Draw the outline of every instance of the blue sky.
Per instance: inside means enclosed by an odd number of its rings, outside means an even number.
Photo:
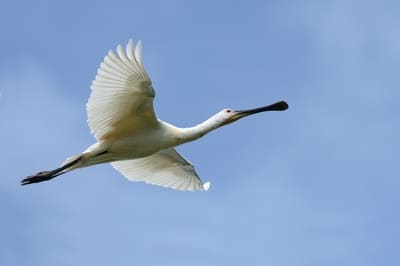
[[[399,265],[400,211],[398,152],[400,147],[399,100],[400,67],[399,2],[393,1],[176,1],[3,1],[0,13],[1,50],[0,73],[0,129],[2,173],[0,180],[0,265],[220,265]],[[185,193],[128,181],[107,164],[75,171],[49,182],[21,187],[18,182],[27,175],[56,167],[67,157],[83,150],[94,142],[86,123],[85,106],[96,71],[108,49],[127,42],[129,38],[143,40],[145,65],[156,90],[155,109],[161,119],[180,126],[194,125],[225,107],[240,109],[255,107],[283,99],[291,106],[287,112],[261,114],[220,129],[193,143],[183,145],[177,149],[195,165],[203,180],[211,181],[211,189],[206,193]]]

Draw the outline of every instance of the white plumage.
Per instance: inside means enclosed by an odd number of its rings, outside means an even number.
[[[91,86],[92,91],[87,106],[88,124],[97,142],[81,153],[70,157],[57,169],[50,171],[43,171],[22,180],[22,185],[45,181],[75,169],[106,162],[111,162],[114,168],[120,172],[131,181],[140,181],[179,190],[208,190],[210,184],[202,182],[191,163],[177,153],[174,147],[187,142],[192,141],[219,127],[233,122],[243,117],[260,112],[285,110],[289,107],[286,102],[282,101],[263,107],[241,111],[236,111],[229,109],[224,109],[205,121],[193,127],[185,128],[179,128],[157,119],[153,107],[153,101],[155,94],[151,81],[145,70],[142,59],[142,48],[140,40],[134,48],[133,41],[129,40],[125,50],[119,44],[116,50],[117,54],[110,50],[99,67],[96,77]]]
[[[141,46],[141,41],[137,45],[135,50],[132,41],[129,41],[125,53],[120,45],[117,47],[118,57],[110,50],[104,60],[101,64],[96,77],[91,86],[92,92],[87,105],[88,124],[96,138],[99,141],[116,130],[122,131],[116,124],[124,124],[126,129],[141,128],[145,126],[157,126],[157,123],[153,108],[154,89],[152,88],[151,81],[145,71],[142,63]],[[131,121],[133,116],[136,121]]]
[[[147,157],[128,160],[125,160],[112,162],[113,167],[119,171],[131,181],[143,181],[150,184],[162,186],[180,190],[188,190],[192,191],[205,189],[206,191],[209,187],[209,182],[203,184],[194,169],[193,165],[185,159],[173,148],[167,148]]]
[[[118,44],[116,56],[111,49],[101,64],[96,77],[92,84],[92,92],[87,105],[88,123],[91,130],[98,141],[105,140],[109,138],[132,136],[139,130],[145,132],[156,131],[160,126],[153,109],[153,101],[155,94],[151,81],[144,68],[142,61],[142,48],[140,40],[134,49],[132,40],[127,43],[126,52]],[[147,183],[180,190],[197,190],[208,189],[209,185],[204,185],[195,171],[192,165],[172,148],[168,148],[146,157],[112,162],[113,167],[120,172],[131,181],[142,181]]]

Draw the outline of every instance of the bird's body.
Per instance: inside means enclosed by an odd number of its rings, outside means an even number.
[[[87,105],[88,122],[97,142],[81,153],[70,157],[56,170],[40,172],[21,181],[24,185],[48,180],[72,170],[97,164],[111,162],[114,167],[129,179],[133,181],[143,181],[148,183],[181,190],[207,190],[210,184],[202,182],[191,164],[175,151],[174,147],[197,139],[217,128],[235,121],[245,116],[266,111],[279,111],[288,109],[288,105],[282,101],[263,107],[242,111],[236,111],[229,109],[224,109],[205,121],[193,127],[185,128],[179,128],[156,118],[153,108],[153,101],[155,94],[151,81],[143,66],[140,41],[135,48],[130,40],[125,51],[118,45],[116,56],[111,50],[101,64],[96,77],[92,85],[92,92]]]

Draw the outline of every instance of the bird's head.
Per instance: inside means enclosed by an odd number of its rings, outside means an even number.
[[[257,108],[245,110],[240,110],[224,109],[222,110],[216,115],[219,121],[220,125],[221,126],[229,124],[234,122],[244,117],[254,114],[262,112],[271,111],[283,111],[287,109],[288,109],[288,104],[284,101],[280,101],[273,104]]]

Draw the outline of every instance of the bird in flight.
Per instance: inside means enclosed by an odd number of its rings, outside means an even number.
[[[153,107],[153,100],[156,94],[150,79],[145,70],[142,59],[142,46],[140,41],[135,45],[130,39],[124,51],[121,45],[117,46],[116,53],[110,50],[101,64],[91,87],[91,94],[87,104],[88,124],[97,142],[89,147],[82,153],[67,158],[61,166],[53,170],[39,172],[22,180],[20,185],[26,185],[49,180],[76,169],[102,163],[111,163],[114,168],[131,181],[141,181],[151,184],[179,190],[208,190],[210,183],[203,183],[192,164],[180,155],[173,147],[198,139],[213,130],[253,114],[269,111],[282,111],[287,109],[288,105],[284,100],[262,107],[246,110],[223,109],[205,121],[193,127],[180,128],[158,119],[155,114]]]

